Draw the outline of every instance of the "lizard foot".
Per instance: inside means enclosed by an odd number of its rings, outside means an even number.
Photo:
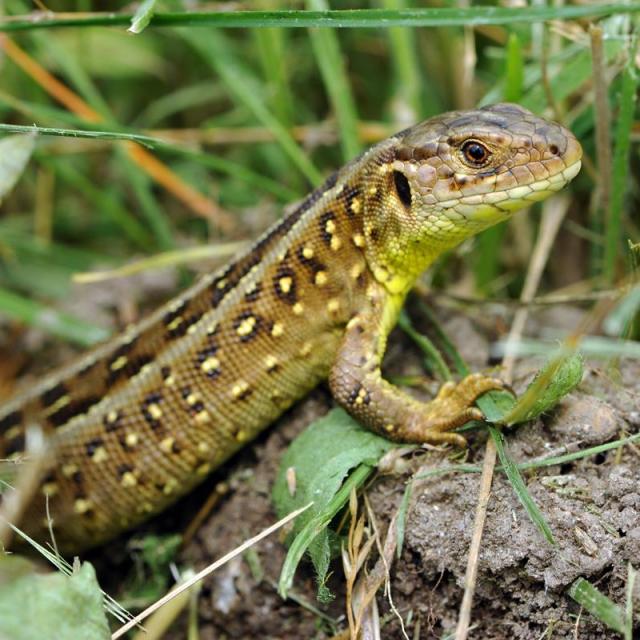
[[[461,447],[466,447],[466,438],[450,431],[472,420],[483,420],[484,416],[481,410],[476,407],[472,406],[478,397],[491,390],[501,390],[505,388],[504,384],[500,380],[488,377],[481,374],[473,374],[466,377],[459,383],[447,382],[442,385],[435,399],[427,404],[420,405],[420,410],[411,416],[402,434],[398,434],[401,438],[412,442],[438,444],[448,443]]]

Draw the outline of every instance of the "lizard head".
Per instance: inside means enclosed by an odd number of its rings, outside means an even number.
[[[399,280],[394,288],[401,288],[404,280],[419,274],[440,253],[465,239],[509,217],[516,211],[546,198],[566,185],[580,171],[582,148],[572,133],[560,125],[536,116],[518,105],[503,103],[476,110],[450,112],[416,125],[395,136],[395,143],[381,152],[370,168],[365,211],[365,230],[374,264],[383,266],[379,279],[385,280],[384,271],[392,273],[386,280]]]

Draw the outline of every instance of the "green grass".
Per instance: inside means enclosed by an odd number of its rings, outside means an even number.
[[[308,0],[305,11],[275,0],[248,5],[261,10],[186,13],[178,1],[140,3],[137,37],[126,33],[134,18],[128,3],[120,2],[123,13],[31,17],[32,2],[6,0],[0,30],[90,108],[100,120],[74,112],[4,52],[0,89],[0,135],[37,132],[35,153],[0,205],[0,314],[7,337],[14,328],[33,327],[52,339],[85,347],[108,335],[95,318],[82,316],[65,306],[74,272],[111,268],[167,251],[255,237],[294,202],[369,144],[417,119],[460,106],[457,90],[465,27],[473,29],[477,59],[469,92],[480,105],[507,99],[560,119],[578,135],[586,151],[586,168],[571,186],[569,216],[543,278],[542,291],[553,292],[581,282],[581,293],[631,282],[625,296],[610,310],[595,309],[609,335],[584,338],[580,347],[592,357],[638,356],[638,319],[637,272],[630,245],[639,242],[637,144],[631,133],[637,129],[637,40],[628,33],[637,27],[638,2],[532,6],[514,11],[487,2],[486,6],[409,9],[404,0],[380,0],[359,11],[329,10],[325,0]],[[466,296],[519,298],[531,246],[539,233],[538,207],[530,215],[492,230],[439,261],[426,278],[435,292],[461,282]],[[604,61],[609,81],[606,91],[612,113],[612,195],[609,211],[599,211],[594,196],[603,178],[596,170],[595,115],[591,94],[592,60],[588,37],[579,19],[596,18],[605,32]],[[153,179],[127,152],[129,143],[139,143],[172,170],[175,178],[227,215],[228,228],[222,229]],[[517,465],[510,461],[499,433],[492,431],[503,468],[519,497],[548,539],[552,536],[527,493],[521,472],[552,464],[560,464],[637,441],[637,436],[547,461]],[[465,373],[466,365],[436,323],[433,329],[435,346],[403,320],[405,329],[423,350],[432,370],[443,379]],[[528,354],[548,354],[555,344],[531,340],[520,346]],[[346,489],[323,516],[324,525],[348,497]],[[63,2],[65,11],[87,11],[91,2]],[[488,398],[483,409],[495,420],[502,415]],[[559,20],[562,28],[551,31],[542,20]],[[360,471],[353,484],[362,484],[370,469]],[[1,162],[14,160],[13,152],[3,154]],[[303,553],[303,543],[294,550],[295,560]],[[293,561],[284,582],[293,577]],[[469,465],[453,468],[478,471]]]
[[[496,24],[500,25],[518,22],[528,23],[554,19],[572,19],[604,16],[622,12],[635,12],[640,10],[638,3],[600,3],[589,6],[548,7],[542,6],[513,9],[496,7],[411,9],[398,10],[378,9],[345,10],[273,11],[236,11],[156,13],[149,22],[149,27],[173,27],[177,26],[243,28],[278,27],[298,28],[313,27],[370,28],[383,28],[391,26],[435,27]],[[129,26],[134,14],[124,12],[120,14],[97,14],[93,16],[40,19],[36,21],[29,19],[6,19],[0,26],[0,30],[6,32],[67,27],[110,26]]]
[[[216,231],[192,220],[192,214],[154,184],[109,140],[136,140],[147,146],[201,194],[214,194],[225,209],[235,213],[268,201],[280,206],[297,198],[366,145],[368,123],[383,123],[388,131],[404,126],[403,113],[417,118],[435,110],[456,107],[454,90],[441,81],[457,73],[456,61],[446,57],[436,62],[426,56],[436,31],[423,26],[436,25],[451,44],[462,38],[461,25],[478,25],[475,90],[481,101],[517,100],[539,112],[547,107],[547,93],[541,83],[539,50],[534,46],[531,24],[543,18],[567,19],[626,11],[631,17],[638,4],[526,8],[518,13],[518,23],[504,24],[515,15],[508,9],[493,7],[410,9],[390,0],[382,7],[350,12],[329,10],[320,2],[308,4],[311,11],[264,11],[183,15],[176,2],[156,3],[154,17],[139,37],[124,36],[131,14],[91,15],[74,19],[75,29],[56,30],[52,27],[70,24],[68,19],[20,20],[30,5],[11,0],[0,29],[25,30],[15,34],[18,43],[37,60],[50,60],[51,72],[105,119],[92,123],[62,106],[9,60],[0,93],[0,117],[11,131],[28,130],[35,122],[41,134],[95,138],[104,142],[97,153],[77,144],[77,154],[60,156],[48,137],[40,139],[36,161],[56,174],[56,198],[65,193],[65,211],[59,214],[57,200],[53,204],[53,233],[77,243],[95,243],[95,229],[116,260],[141,250],[149,253],[170,249],[186,234],[200,243]],[[614,134],[614,199],[607,219],[593,222],[584,206],[595,185],[585,171],[575,186],[577,208],[573,220],[602,238],[604,250],[592,250],[592,259],[581,264],[584,277],[602,274],[612,283],[624,272],[625,241],[639,231],[629,209],[634,177],[628,174],[630,126],[634,119],[635,74],[628,63],[610,82],[611,103],[621,105]],[[568,125],[576,125],[587,152],[593,160],[593,112],[583,96],[591,77],[589,42],[560,38],[546,54],[549,88]],[[524,258],[492,247],[508,245],[513,228],[505,224],[475,241],[472,258],[463,265],[454,257],[441,262],[432,279],[443,287],[453,273],[472,266],[476,293],[486,295],[517,295]],[[200,131],[204,141],[208,132],[263,128],[274,142],[252,142],[250,133],[242,145],[205,145],[196,138],[196,146],[170,142],[144,128]],[[605,18],[607,62],[612,65],[621,54],[632,60],[635,42],[625,40],[619,23]],[[79,45],[91,53],[108,46],[114,70],[95,61],[97,56],[76,56]],[[292,125],[305,125],[311,129],[306,138],[293,135]],[[34,184],[32,165],[16,198]],[[335,134],[324,143],[321,122],[329,121]],[[122,30],[102,31],[90,27],[99,24],[123,25]],[[530,238],[535,237],[537,221],[534,217],[526,222]],[[73,227],[68,218],[82,218],[84,224]],[[123,70],[127,61],[135,61],[127,76]],[[238,28],[234,30],[210,29],[212,25]],[[12,216],[12,200],[4,206]]]

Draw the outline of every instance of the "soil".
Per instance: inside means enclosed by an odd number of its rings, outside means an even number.
[[[550,526],[555,539],[555,546],[546,541],[529,519],[503,474],[495,474],[483,537],[470,638],[495,639],[577,638],[581,640],[619,638],[568,597],[567,590],[580,575],[595,584],[603,593],[624,607],[628,563],[640,563],[640,451],[631,445],[574,462],[538,469],[525,475],[528,489]],[[390,594],[407,630],[405,636],[382,591],[377,595],[384,638],[444,638],[455,631],[478,495],[479,474],[457,472],[414,481],[408,510],[402,556],[392,565]],[[317,603],[313,570],[305,563],[297,572],[292,599],[282,601],[275,587],[287,549],[276,533],[253,548],[251,554],[230,563],[205,581],[198,600],[200,639],[328,639],[346,628],[344,579],[339,562],[335,562],[329,586],[336,597],[328,606]],[[230,489],[179,555],[178,565],[200,569],[276,521],[269,497],[281,456],[292,439],[333,405],[327,389],[320,387],[280,419],[278,423],[193,494],[145,528],[151,531],[181,531],[223,479]],[[509,456],[520,462],[555,452],[564,453],[603,443],[640,430],[640,362],[624,359],[617,362],[588,362],[582,384],[548,415],[506,432]],[[379,474],[366,490],[368,498],[382,533],[398,508],[410,475],[460,461],[459,452],[432,450],[413,451],[393,473]],[[487,370],[491,356],[490,344],[505,321],[503,313],[441,311],[437,312],[446,325],[448,334],[474,370]],[[118,584],[128,565],[125,538],[91,554],[104,588],[117,597]],[[385,370],[386,376],[422,374],[417,350],[397,331],[392,335]],[[574,329],[583,313],[580,309],[559,308],[534,314],[525,334],[533,337],[543,331]],[[521,359],[517,367],[514,388],[521,392],[539,367],[539,359]],[[465,462],[482,465],[486,435],[481,430],[472,434]],[[187,615],[181,617],[166,637],[172,640],[186,638]],[[330,622],[299,602],[321,609]],[[635,602],[640,602],[640,583],[636,583]]]
[[[528,489],[552,529],[556,544],[550,545],[531,522],[504,476],[498,473],[494,480],[482,545],[470,638],[497,639],[577,638],[584,640],[620,637],[579,607],[567,594],[568,587],[581,575],[616,602],[624,605],[628,562],[638,565],[640,554],[640,455],[636,448],[627,447],[573,463],[537,470],[526,477]],[[443,638],[455,631],[477,501],[479,474],[455,474],[415,482],[411,498],[402,555],[392,568],[391,594],[410,638]],[[509,455],[519,463],[554,451],[565,453],[607,442],[640,429],[640,363],[624,359],[609,368],[607,363],[589,363],[579,389],[565,398],[550,415],[512,430],[507,436]],[[257,582],[247,561],[239,560],[210,578],[199,599],[200,631],[202,640],[229,638],[330,638],[337,630],[297,603],[280,599],[275,588],[285,554],[283,542],[274,535],[255,548],[264,577]],[[248,453],[230,467],[238,481],[233,492],[202,527],[183,553],[183,561],[200,568],[275,521],[269,494],[284,448],[305,426],[332,406],[327,390],[319,389],[285,416]],[[492,325],[485,316],[482,328],[462,314],[446,315],[448,333],[475,370],[486,368],[490,352],[485,330]],[[379,476],[366,491],[376,517],[383,529],[399,505],[410,473]],[[330,584],[336,599],[326,608],[316,602],[313,570],[307,565],[298,571],[294,593],[335,619],[339,630],[344,628],[344,578],[338,561]],[[387,375],[413,375],[421,371],[415,348],[395,331],[389,350]],[[574,325],[580,309],[540,313],[528,329],[529,336],[540,327]],[[452,452],[428,451],[409,460],[409,471],[419,473],[446,464]],[[383,639],[404,637],[384,595],[378,594]],[[540,360],[524,359],[517,365],[515,389],[521,392],[539,366]],[[479,435],[472,440],[466,462],[482,464],[485,438]],[[170,640],[182,639],[184,627],[176,629]],[[636,584],[635,602],[640,602],[640,584]]]

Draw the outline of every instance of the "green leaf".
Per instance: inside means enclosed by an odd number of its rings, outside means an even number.
[[[171,578],[170,564],[174,562],[182,541],[182,536],[178,534],[167,534],[161,535],[149,534],[131,540],[128,545],[134,563],[134,567],[127,578],[119,598],[120,604],[126,608],[141,608],[154,602],[167,592]]]
[[[13,574],[13,579],[0,583],[0,638],[15,640],[40,640],[54,637],[58,640],[109,640],[110,633],[103,607],[103,598],[96,579],[93,567],[88,563],[84,563],[70,576],[57,573],[42,575],[24,571],[24,565],[16,572],[14,561],[22,559],[0,556],[0,575]]]
[[[131,25],[127,31],[137,34],[141,33],[147,26],[151,20],[155,12],[155,5],[157,4],[157,0],[144,0],[139,6],[134,15],[131,21]]]
[[[391,442],[365,429],[341,409],[334,409],[323,418],[310,425],[291,445],[283,458],[273,490],[273,500],[279,517],[283,517],[295,509],[312,501],[315,505],[295,520],[294,537],[282,570],[278,590],[284,598],[292,582],[295,571],[304,553],[308,549],[316,570],[320,587],[319,597],[327,597],[328,593],[323,587],[330,557],[330,543],[327,527],[331,520],[347,501],[351,488],[360,486],[366,479],[381,456],[395,445]],[[292,496],[288,481],[291,468],[295,474],[295,490]],[[342,484],[348,473],[356,468],[346,482]]]
[[[36,135],[31,132],[26,135],[15,135],[6,137],[0,140],[0,202],[12,189],[22,174],[34,150]]]
[[[559,400],[570,392],[580,383],[583,373],[583,360],[581,355],[575,351],[565,352],[549,360],[543,369],[539,371],[524,393],[520,397],[515,405],[501,420],[504,424],[511,425],[533,419],[555,406]]]
[[[569,589],[569,595],[595,617],[610,628],[622,634],[625,633],[624,613],[620,607],[603,594],[594,586],[588,581],[583,578],[578,578]]]
[[[483,413],[487,421],[500,424],[504,421],[504,416],[510,412],[515,404],[515,400],[512,394],[505,391],[492,391],[485,394],[476,401],[476,403]]]
[[[356,468],[324,509],[313,518],[307,524],[294,539],[283,564],[280,577],[278,591],[283,598],[287,598],[287,593],[291,586],[296,569],[307,549],[316,570],[318,585],[318,598],[325,603],[333,597],[325,586],[327,575],[328,563],[326,554],[329,549],[329,532],[327,528],[332,519],[346,504],[352,489],[357,489],[365,482],[374,468],[364,463]]]

